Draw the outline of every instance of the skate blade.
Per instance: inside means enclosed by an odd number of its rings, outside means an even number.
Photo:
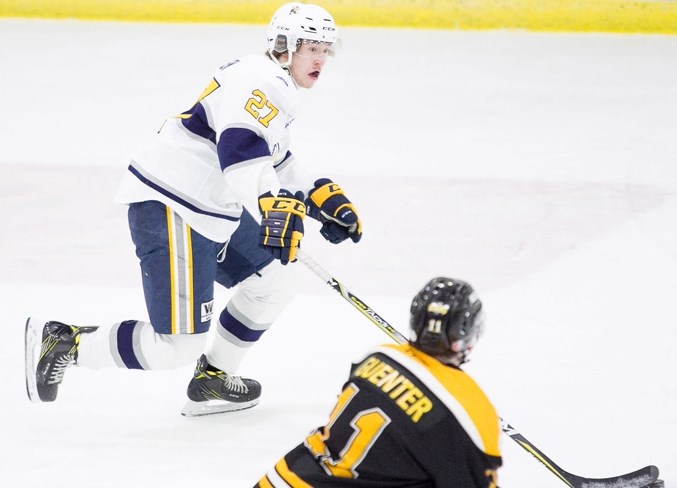
[[[25,376],[26,388],[29,399],[35,403],[41,402],[36,383],[36,366],[39,358],[41,343],[42,330],[45,322],[41,322],[30,316],[26,322],[25,331]]]
[[[196,402],[188,399],[180,414],[187,417],[195,417],[243,410],[251,408],[259,403],[259,398],[251,401],[238,403],[219,400],[212,400],[204,402]]]

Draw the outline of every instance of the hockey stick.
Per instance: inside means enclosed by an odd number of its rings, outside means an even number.
[[[633,472],[609,478],[586,478],[569,473],[561,468],[502,418],[500,418],[502,431],[538,460],[549,470],[567,485],[572,488],[660,488],[664,486],[662,481],[658,479],[659,471],[656,466],[650,465]],[[350,291],[340,282],[303,251],[298,249],[296,256],[307,268],[326,283],[373,323],[400,345],[408,342],[407,338],[396,329],[370,307]]]

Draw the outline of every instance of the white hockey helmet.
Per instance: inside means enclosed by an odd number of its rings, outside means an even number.
[[[268,49],[271,54],[280,54],[285,52],[294,53],[298,46],[299,41],[304,40],[327,43],[333,47],[337,39],[336,23],[330,13],[323,8],[316,5],[293,2],[284,5],[277,10],[273,16],[268,29]]]

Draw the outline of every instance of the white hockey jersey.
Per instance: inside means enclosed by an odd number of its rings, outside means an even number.
[[[157,200],[172,208],[197,232],[216,242],[225,242],[237,227],[243,205],[256,217],[258,213],[258,197],[269,190],[276,195],[281,188],[307,193],[312,187],[312,180],[295,161],[289,149],[289,127],[298,112],[298,90],[288,72],[266,55],[251,55],[221,66],[194,106],[189,110],[166,121],[152,142],[133,157],[116,196],[116,202],[126,204],[142,201]]]

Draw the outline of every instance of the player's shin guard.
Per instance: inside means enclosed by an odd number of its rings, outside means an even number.
[[[136,320],[129,320],[106,327],[101,327],[96,333],[83,337],[80,347],[80,357],[78,362],[81,366],[93,369],[112,367],[131,369],[156,370],[163,370],[174,369],[194,363],[195,359],[203,352],[206,341],[206,334],[157,334],[150,323]]]
[[[238,289],[219,318],[215,339],[206,354],[210,363],[231,374],[235,373],[244,357],[249,350],[272,325],[277,318],[291,301],[293,294],[290,284],[290,276],[291,270],[274,261],[260,271],[259,275],[252,275],[238,285]]]

